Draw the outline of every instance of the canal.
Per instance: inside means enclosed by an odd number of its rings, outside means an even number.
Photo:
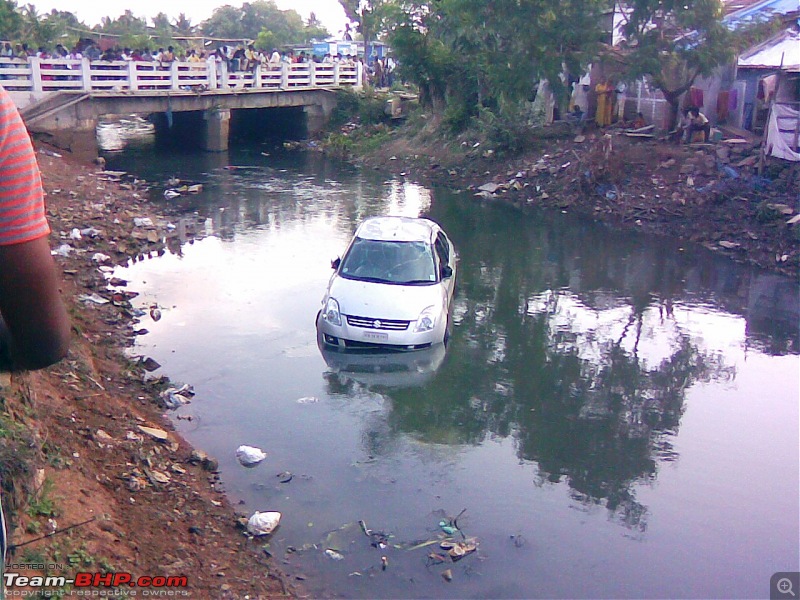
[[[281,511],[281,527],[261,542],[278,566],[316,598],[768,598],[772,573],[798,570],[798,502],[799,296],[796,282],[733,263],[690,245],[611,229],[564,214],[528,212],[330,161],[321,155],[253,145],[214,155],[131,147],[106,154],[109,169],[128,171],[153,182],[156,205],[170,177],[204,185],[203,193],[171,200],[181,210],[205,220],[206,236],[155,259],[137,262],[115,272],[142,294],[133,301],[142,308],[159,305],[161,320],[142,317],[143,334],[130,352],[155,358],[162,366],[156,373],[195,387],[194,400],[171,413],[177,429],[194,445],[219,459],[222,482],[240,512]],[[361,219],[378,214],[425,215],[443,225],[460,253],[452,336],[447,349],[383,356],[328,354],[317,348],[314,321],[331,269]],[[259,447],[268,455],[256,468],[242,468],[234,454],[241,443]],[[476,544],[477,549],[455,561],[439,543],[445,539]]]

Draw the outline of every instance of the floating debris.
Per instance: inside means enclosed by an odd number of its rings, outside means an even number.
[[[319,399],[315,397],[311,396],[307,396],[309,397],[301,397],[295,401],[299,404],[309,404],[318,403]]]
[[[98,305],[106,304],[110,302],[109,300],[102,297],[95,293],[90,294],[82,294],[77,297],[84,302],[89,303],[100,304]]]
[[[448,551],[448,554],[454,562],[475,551],[478,545],[476,538],[468,538],[462,541],[457,541],[445,540],[440,543],[441,548]]]
[[[257,511],[249,518],[247,525],[247,531],[252,535],[256,536],[267,535],[273,532],[279,524],[281,517],[281,513],[276,511],[262,512]]]
[[[344,555],[337,550],[331,548],[327,548],[324,552],[326,556],[334,560],[344,560]]]
[[[249,467],[254,467],[265,459],[267,455],[259,448],[246,445],[242,445],[237,448],[236,453],[237,459],[242,466]]]

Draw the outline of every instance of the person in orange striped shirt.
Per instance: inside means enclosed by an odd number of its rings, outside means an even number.
[[[45,215],[41,176],[28,132],[13,102],[5,90],[0,85],[0,369],[39,369],[55,363],[65,356],[69,345],[70,326],[68,317],[60,295],[58,272],[50,252],[48,237],[50,231]]]

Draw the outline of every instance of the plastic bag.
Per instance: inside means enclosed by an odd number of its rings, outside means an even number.
[[[240,463],[241,464],[246,467],[251,467],[256,465],[265,459],[267,455],[260,449],[252,446],[242,445],[236,451],[236,456]]]
[[[276,511],[262,512],[257,511],[249,518],[247,525],[247,530],[251,535],[256,536],[266,535],[272,533],[279,524],[281,517],[281,513]]]

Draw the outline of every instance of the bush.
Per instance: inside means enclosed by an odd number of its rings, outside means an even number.
[[[519,153],[528,146],[531,130],[526,117],[521,113],[501,115],[487,109],[481,109],[475,121],[478,129],[491,149],[499,155],[514,155]]]
[[[387,121],[387,117],[384,112],[384,101],[369,91],[359,93],[348,90],[339,90],[336,95],[336,105],[330,115],[329,128],[333,130],[337,129],[349,122],[357,120],[364,125],[380,124]]]
[[[442,122],[444,127],[452,133],[457,134],[463,132],[468,126],[473,114],[465,104],[452,104],[447,107],[444,112]]]

